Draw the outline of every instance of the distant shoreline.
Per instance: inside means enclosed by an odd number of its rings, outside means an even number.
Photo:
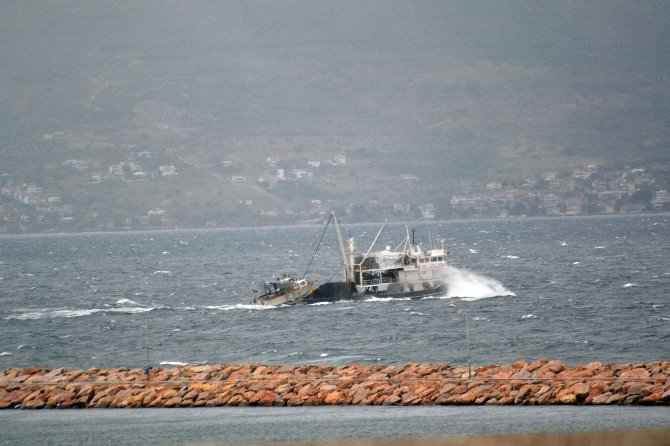
[[[186,231],[201,232],[235,231],[276,229],[289,228],[306,228],[321,227],[323,224],[289,224],[285,225],[249,226],[195,227],[165,228],[116,230],[56,232],[32,232],[10,233],[0,233],[0,238],[40,237],[45,236],[58,236],[120,234],[139,234],[163,232],[165,233]],[[390,221],[388,225],[438,225],[456,222],[498,222],[521,221],[534,221],[584,219],[593,219],[606,218],[610,219],[636,217],[643,217],[670,216],[670,212],[660,212],[656,213],[618,214],[571,215],[510,217],[472,218],[441,220],[397,221]],[[356,222],[352,223],[342,222],[343,225],[355,227],[378,224],[382,224],[381,220],[380,221]]]

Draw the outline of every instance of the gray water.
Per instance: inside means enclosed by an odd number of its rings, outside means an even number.
[[[408,361],[462,363],[466,360],[465,317],[469,317],[474,362],[482,364],[551,358],[573,363],[597,361],[635,362],[669,358],[670,346],[670,236],[668,216],[448,222],[417,226],[417,233],[428,246],[430,239],[444,238],[452,267],[448,294],[439,298],[416,300],[373,299],[296,307],[265,308],[250,305],[254,283],[288,273],[302,276],[323,228],[311,227],[0,237],[0,367],[38,365],[47,367],[142,366],[146,363],[145,341],[150,345],[150,361],[155,364],[240,362],[353,364],[396,364]],[[333,234],[328,234],[308,276],[325,282],[337,272],[341,263]],[[374,224],[344,228],[356,238],[360,249],[365,249],[379,228]],[[379,244],[395,247],[406,233],[403,225],[393,225]]]
[[[29,411],[0,411],[0,444],[144,444],[273,441],[300,441],[343,438],[374,438],[458,435],[511,434],[541,432],[562,432],[656,428],[670,428],[670,411],[664,407],[569,407],[553,406],[531,407],[353,407],[334,407],[146,409],[108,409]]]
[[[147,342],[152,364],[244,362],[267,363],[398,364],[410,361],[459,364],[466,362],[465,324],[469,322],[474,364],[484,364],[550,358],[572,363],[668,360],[670,351],[670,245],[669,216],[643,216],[447,222],[415,225],[425,246],[444,238],[451,266],[447,295],[422,300],[368,299],[298,307],[263,308],[249,304],[256,283],[286,273],[302,276],[323,228],[308,227],[0,237],[0,368],[29,365],[79,367],[145,366]],[[558,407],[462,408],[395,408],[269,408],[0,412],[0,442],[11,444],[16,437],[23,443],[118,443],[232,441],[361,437],[624,428],[670,425],[668,408],[562,408]],[[328,234],[307,277],[325,282],[338,272],[341,262],[333,235]],[[379,228],[375,224],[346,227],[365,250]],[[391,225],[379,245],[395,247],[405,236],[404,225]]]

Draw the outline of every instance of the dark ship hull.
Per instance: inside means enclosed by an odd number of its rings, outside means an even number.
[[[434,288],[427,288],[415,291],[405,290],[399,285],[399,289],[394,292],[391,286],[389,291],[381,292],[369,292],[361,293],[357,291],[354,283],[350,282],[329,282],[321,285],[303,300],[306,304],[310,304],[324,302],[333,302],[343,300],[353,300],[368,299],[373,297],[380,298],[404,298],[419,299],[432,296],[445,294],[448,286],[444,283]]]

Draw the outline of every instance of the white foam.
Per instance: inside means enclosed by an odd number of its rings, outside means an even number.
[[[622,288],[626,288],[631,287],[638,286],[637,284],[633,283],[627,283],[623,285]]]
[[[130,299],[124,298],[119,300],[115,303],[120,304],[129,304],[140,305],[140,304]]]
[[[184,366],[190,364],[186,362],[174,361],[162,361],[158,364],[163,365]]]
[[[372,297],[364,301],[369,302],[380,302],[399,301],[403,301],[410,300],[412,299],[408,297],[406,298],[383,297]]]
[[[4,351],[5,352],[0,352],[0,356],[9,356],[14,355],[10,352]]]
[[[46,318],[70,318],[90,315],[103,310],[99,309],[75,310],[62,309],[60,310],[46,310],[22,313],[15,315],[11,315],[5,319],[26,320],[34,320]]]
[[[56,318],[69,318],[87,316],[102,312],[110,312],[131,314],[147,312],[153,310],[153,308],[139,307],[120,307],[118,308],[106,308],[102,309],[98,308],[88,309],[59,309],[55,310],[49,309],[45,309],[40,311],[28,312],[9,316],[5,319],[24,320],[32,320]]]
[[[494,279],[465,270],[446,265],[446,276],[447,294],[441,298],[450,298],[459,297],[467,301],[503,296],[515,296],[515,294],[504,287],[502,283]]]
[[[560,243],[561,246],[567,246],[567,243],[563,241],[563,242]]]
[[[474,249],[471,249],[470,247],[469,252],[475,254],[478,252]]]
[[[520,256],[510,255],[507,255],[503,256],[503,258],[512,259],[518,259],[519,257]]]
[[[209,309],[227,311],[239,309],[266,310],[278,307],[261,305],[251,304],[236,304],[234,305],[210,306],[206,306],[202,308]]]
[[[99,311],[109,312],[126,313],[131,314],[148,312],[153,310],[155,308],[139,307],[120,307],[118,308],[117,308],[101,310]]]
[[[317,303],[308,304],[309,306],[313,306],[328,305],[332,304],[334,302],[315,302]]]
[[[606,247],[604,246],[595,246],[594,249],[606,249]]]
[[[163,270],[153,271],[152,275],[161,274],[167,275],[171,275],[172,273],[171,271]]]
[[[572,263],[574,264],[572,265],[578,265],[582,263],[578,261],[576,261]]]
[[[327,353],[322,353],[321,352],[320,357],[326,357],[330,355]]]
[[[528,319],[537,318],[537,316],[533,314],[527,314],[522,316],[521,315],[521,319]]]

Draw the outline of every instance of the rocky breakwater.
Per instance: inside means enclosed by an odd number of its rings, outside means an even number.
[[[98,408],[252,406],[378,405],[460,405],[481,404],[504,405],[575,404],[670,404],[670,362],[656,362],[633,364],[606,364],[596,363],[567,367],[559,361],[540,360],[530,363],[520,361],[507,365],[491,365],[474,368],[469,374],[467,367],[442,364],[426,364],[408,363],[400,366],[364,365],[333,366],[301,365],[289,366],[253,364],[196,365],[153,369],[148,381],[142,370],[125,368],[80,370],[31,368],[10,368],[0,372],[0,408],[40,409],[45,408]]]

